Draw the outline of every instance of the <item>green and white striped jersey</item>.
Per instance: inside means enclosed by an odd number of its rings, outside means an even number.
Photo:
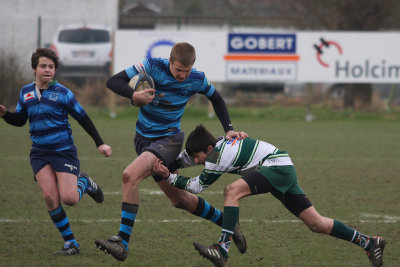
[[[224,173],[234,173],[244,175],[249,172],[255,170],[260,166],[274,166],[293,165],[289,156],[285,151],[281,151],[273,145],[266,142],[249,138],[241,140],[235,139],[230,141],[222,138],[218,138],[215,148],[208,154],[205,164],[205,168],[200,175],[193,178],[172,174],[168,178],[168,182],[177,187],[188,191],[197,194],[201,192],[213,183]],[[179,154],[178,160],[183,168],[196,165],[190,158],[187,153],[184,151]]]

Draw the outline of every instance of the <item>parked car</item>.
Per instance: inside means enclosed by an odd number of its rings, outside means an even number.
[[[59,27],[57,31],[50,47],[55,51],[59,58],[59,67],[56,74],[61,77],[82,77],[105,76],[109,76],[112,56],[112,41],[111,36],[112,32],[110,27],[98,25],[78,25],[68,25]]]

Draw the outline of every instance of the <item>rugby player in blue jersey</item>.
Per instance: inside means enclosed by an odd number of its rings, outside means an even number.
[[[127,166],[122,175],[123,187],[123,195],[121,221],[118,235],[114,236],[107,240],[95,240],[96,246],[122,262],[128,257],[128,245],[138,210],[139,199],[138,188],[140,181],[151,175],[152,166],[158,159],[164,162],[167,166],[175,160],[179,154],[183,144],[184,134],[181,130],[181,118],[186,104],[190,97],[196,94],[203,94],[210,100],[226,134],[227,139],[237,138],[241,139],[247,137],[246,132],[234,132],[224,100],[207,79],[204,73],[193,68],[196,56],[194,47],[187,43],[177,43],[172,48],[169,59],[157,58],[149,58],[114,75],[108,80],[107,85],[112,91],[131,100],[134,105],[140,107],[138,118],[136,124],[136,133],[134,141],[134,146],[138,156],[134,161]],[[157,176],[153,176],[159,186],[175,207],[183,209],[195,215],[209,220],[220,226],[222,225],[223,214],[204,200],[186,191],[176,188]],[[137,73],[146,73],[152,77],[155,84],[155,88],[136,91],[127,84]],[[234,231],[234,240],[240,252],[244,253],[246,249],[246,243],[237,224]]]
[[[68,218],[60,202],[72,206],[78,203],[84,193],[88,193],[97,203],[103,202],[104,198],[102,190],[86,173],[80,171],[80,162],[77,155],[77,150],[73,142],[72,132],[68,119],[68,114],[75,118],[79,123],[93,139],[100,153],[107,157],[111,155],[111,147],[104,143],[90,118],[69,89],[65,87],[53,79],[58,63],[58,58],[53,50],[45,48],[39,48],[32,54],[31,64],[36,80],[22,88],[15,112],[9,112],[5,106],[0,105],[0,116],[9,124],[20,127],[24,125],[29,118],[30,129],[29,131],[32,142],[32,148],[30,154],[30,159],[35,178],[42,192],[50,217],[64,239],[64,245],[60,251],[56,251],[55,255],[79,255],[80,249],[71,229]]]
[[[185,149],[177,159],[173,169],[193,166],[204,163],[205,167],[200,175],[192,178],[181,176],[177,174],[170,173],[169,169],[158,160],[154,164],[153,171],[175,186],[197,194],[206,189],[225,173],[232,173],[239,174],[243,177],[225,187],[224,192],[224,216],[220,238],[217,244],[206,246],[197,242],[193,243],[195,248],[202,255],[219,267],[224,266],[227,262],[233,231],[239,217],[239,200],[252,195],[271,193],[276,198],[294,215],[304,222],[311,231],[330,235],[353,243],[361,247],[366,251],[372,266],[378,267],[383,265],[383,253],[386,242],[382,237],[365,235],[351,228],[338,220],[325,217],[319,214],[307,197],[298,183],[296,171],[288,153],[279,149],[273,145],[263,141],[250,138],[230,141],[221,137],[217,139],[200,124],[190,134],[186,142]]]

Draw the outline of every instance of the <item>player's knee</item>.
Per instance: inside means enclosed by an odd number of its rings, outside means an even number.
[[[63,196],[65,197],[61,197],[61,201],[66,205],[71,206],[73,206],[77,204],[79,200],[78,197],[72,196]]]
[[[139,180],[135,179],[135,177],[130,173],[125,170],[122,174],[122,178],[123,184],[128,184],[137,185],[139,182]]]
[[[228,185],[224,188],[224,195],[225,199],[234,200],[238,197],[237,196],[236,191],[237,191],[234,185],[232,184]]]
[[[307,224],[308,228],[313,232],[320,233],[324,233],[325,231],[324,232],[325,227],[324,229],[324,224],[322,220],[317,220],[312,222],[311,222]]]

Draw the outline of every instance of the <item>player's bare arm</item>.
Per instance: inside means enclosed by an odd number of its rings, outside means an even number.
[[[153,165],[152,169],[152,173],[153,172],[160,176],[164,179],[167,179],[169,177],[170,173],[170,172],[166,166],[165,166],[161,160],[157,159]]]
[[[5,106],[1,105],[0,106],[0,117],[2,117],[6,114],[7,110],[7,108]]]

